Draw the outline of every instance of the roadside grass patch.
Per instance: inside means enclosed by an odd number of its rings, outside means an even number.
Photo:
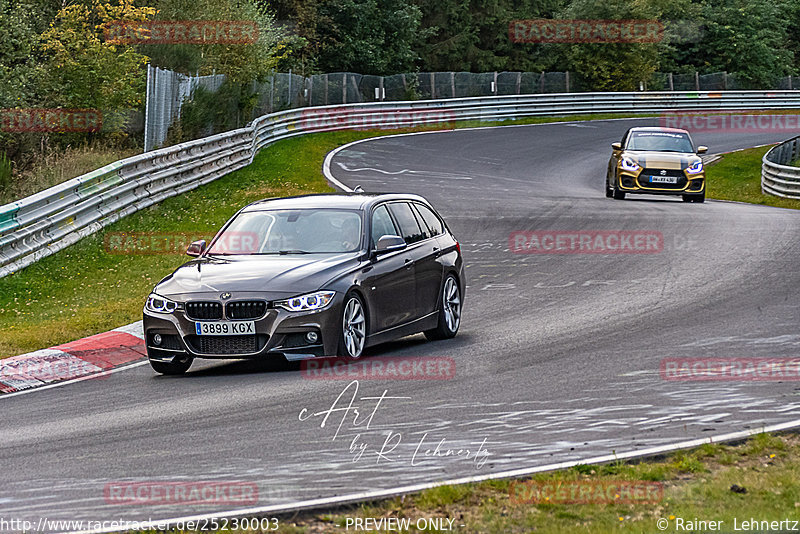
[[[784,208],[800,209],[800,200],[788,199],[761,193],[761,174],[762,158],[772,146],[762,147],[742,150],[722,155],[721,159],[707,167],[706,173],[707,179],[707,197],[715,199],[738,201]]]

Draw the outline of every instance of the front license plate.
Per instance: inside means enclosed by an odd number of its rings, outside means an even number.
[[[238,321],[234,322],[228,321],[208,321],[206,322],[196,322],[196,335],[240,335],[255,334],[255,321]]]
[[[650,176],[650,183],[659,183],[676,184],[678,180],[678,177],[660,176]]]

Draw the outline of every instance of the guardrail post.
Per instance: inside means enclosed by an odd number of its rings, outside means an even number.
[[[673,74],[671,71],[669,74],[668,72],[668,78],[669,90],[670,92],[674,91]]]
[[[342,91],[342,98],[343,104],[347,104],[347,74],[343,72]]]
[[[328,106],[328,98],[329,84],[328,75],[327,72],[324,76],[324,105]]]
[[[725,71],[723,71],[723,90],[727,90],[727,72]]]
[[[566,90],[565,92],[569,93],[570,91],[570,78],[569,71],[565,71],[565,82]]]
[[[288,87],[287,104],[289,108],[293,108],[292,82],[292,70],[290,67],[288,75],[289,80],[288,83]]]
[[[431,96],[432,100],[436,98],[435,93],[435,73],[431,71],[430,76]]]
[[[695,71],[695,82],[696,90],[700,92],[699,75],[698,71]]]
[[[144,153],[150,150],[150,140],[149,129],[152,123],[152,119],[150,117],[150,113],[152,110],[152,103],[150,102],[152,78],[152,67],[149,62],[147,65],[146,86],[146,97],[145,101],[146,105],[145,110],[144,139]]]
[[[274,112],[274,104],[275,76],[274,71],[273,73],[270,85],[270,113]]]
[[[521,90],[521,79],[522,73],[518,71],[516,81],[516,94],[519,95]]]
[[[455,77],[455,72],[451,70],[451,96],[452,98],[456,98]]]
[[[497,83],[498,73],[495,71],[493,74],[492,91],[495,96],[497,95],[498,91]]]
[[[545,73],[546,72],[542,71],[540,77],[540,93],[544,93],[545,83]]]

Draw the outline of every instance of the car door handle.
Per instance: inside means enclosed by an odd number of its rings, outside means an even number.
[[[406,258],[404,262],[406,266],[411,266],[412,263],[413,265],[413,260],[409,258]]]
[[[439,247],[434,246],[433,248],[433,252],[437,252],[439,251]]]

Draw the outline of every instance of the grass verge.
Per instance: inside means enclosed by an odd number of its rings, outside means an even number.
[[[132,148],[122,148],[97,144],[47,151],[44,155],[40,156],[32,166],[21,173],[12,175],[5,183],[0,182],[0,205],[12,202],[16,200],[33,194],[116,161],[135,155],[139,152]]]
[[[212,235],[238,209],[249,202],[268,197],[331,191],[321,172],[323,159],[330,150],[354,140],[396,133],[433,130],[438,127],[421,127],[398,130],[344,131],[313,134],[280,141],[262,151],[251,165],[196,190],[171,198],[122,220],[64,250],[0,280],[0,358],[7,357],[67,342],[111,329],[141,319],[141,310],[145,298],[154,284],[188,259],[182,252],[152,255],[107,253],[105,245],[105,237],[145,233],[163,233],[166,237],[187,234],[201,236]],[[622,118],[618,115],[588,115],[576,117],[538,117],[492,124],[532,124],[566,120]],[[491,125],[477,121],[466,121],[454,125],[458,128]]]
[[[743,529],[743,521],[777,521],[797,519],[800,500],[800,435],[788,433],[778,435],[760,434],[737,445],[711,444],[649,460],[579,467],[536,475],[526,480],[499,480],[453,486],[444,486],[395,498],[327,510],[286,515],[279,518],[279,531],[286,534],[331,533],[351,531],[374,532],[379,530],[354,528],[354,519],[408,518],[410,528],[393,532],[421,532],[416,526],[419,519],[439,518],[452,519],[452,531],[468,533],[606,534],[613,533],[702,532],[715,530],[725,532],[762,532],[768,529]],[[585,504],[566,502],[554,488],[560,485],[570,496],[572,487],[589,488],[596,502]],[[613,492],[622,482],[635,488],[660,487],[659,491],[643,494],[641,499],[633,493]],[[535,482],[540,493],[519,494],[520,483]],[[698,521],[720,521],[715,529],[689,524]],[[522,499],[511,499],[512,484],[517,485],[512,491]],[[658,520],[666,521],[666,529],[659,529]]]
[[[800,200],[787,199],[761,193],[761,174],[762,158],[773,145],[769,146],[742,150],[722,155],[722,158],[707,168],[707,197],[717,199],[745,202],[784,208],[800,209]]]

